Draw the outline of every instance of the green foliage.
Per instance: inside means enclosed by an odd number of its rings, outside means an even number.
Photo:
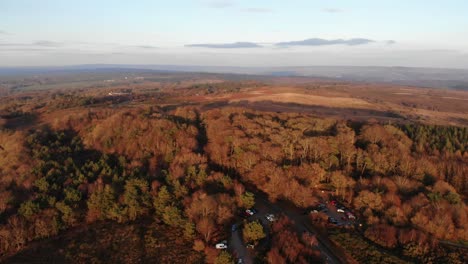
[[[195,236],[195,225],[193,223],[186,221],[184,227],[184,237],[190,240],[192,240]]]
[[[266,236],[262,226],[259,221],[254,221],[244,225],[243,232],[243,237],[246,242],[256,242]]]
[[[45,177],[41,178],[40,178],[34,182],[34,186],[38,188],[39,191],[45,193],[49,190],[49,184],[46,179]]]
[[[119,210],[118,206],[115,201],[115,193],[113,189],[109,186],[105,186],[103,190],[94,192],[89,198],[87,202],[88,208],[88,218],[90,213],[92,218],[96,218],[100,220],[111,219],[121,220],[122,218],[121,214]]]
[[[413,140],[415,149],[420,152],[425,151],[431,153],[435,150],[442,152],[445,151],[452,153],[459,151],[463,153],[468,150],[468,127],[440,126],[417,124],[408,124],[403,126],[402,125],[402,130]]]
[[[436,203],[442,199],[442,194],[441,196],[440,192],[432,192],[427,195],[430,201],[434,203]]]
[[[444,197],[450,204],[459,204],[461,203],[461,199],[460,195],[459,195],[456,193],[452,192],[448,192]]]
[[[241,197],[242,203],[244,208],[250,208],[254,207],[255,203],[255,197],[253,193],[249,192],[245,192],[245,193],[241,195]]]
[[[65,202],[66,202],[71,205],[78,203],[82,198],[81,192],[73,188],[67,188],[64,190],[65,198]]]
[[[34,202],[29,200],[21,204],[19,210],[18,208],[18,213],[26,218],[29,218],[40,211],[40,209],[39,205]]]
[[[182,226],[183,222],[183,220],[181,212],[177,207],[173,206],[166,206],[164,210],[164,212],[162,216],[164,223],[170,226],[176,227],[179,226],[179,227]]]
[[[76,220],[74,214],[73,209],[64,202],[58,202],[54,205],[61,214],[61,219],[62,221],[65,225],[66,226],[72,225]]]
[[[170,192],[168,191],[167,186],[162,186],[159,190],[156,196],[153,201],[153,206],[158,216],[162,216],[166,207],[172,199],[172,196]]]
[[[138,217],[146,213],[150,205],[150,197],[148,191],[148,184],[145,180],[141,179],[131,179],[126,181],[124,189],[125,189],[123,196],[123,204],[127,213],[129,220],[134,220]]]
[[[233,264],[234,262],[232,257],[229,252],[225,251],[221,251],[219,255],[217,257],[215,261],[215,264]]]

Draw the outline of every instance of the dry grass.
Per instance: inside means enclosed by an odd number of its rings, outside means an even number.
[[[266,95],[260,94],[257,96],[253,96],[249,98],[242,99],[238,99],[238,98],[230,100],[230,102],[237,102],[241,100],[246,100],[250,102],[269,101],[284,103],[294,103],[308,105],[317,105],[330,107],[347,108],[359,108],[370,109],[375,107],[373,105],[361,99],[354,98],[336,97],[330,97],[315,95],[295,93],[278,93],[276,94],[268,94]]]
[[[359,84],[336,84],[318,83],[298,86],[270,86],[258,88],[247,88],[237,93],[197,96],[183,99],[196,103],[204,103],[225,102],[232,105],[245,106],[259,110],[278,111],[305,112],[314,113],[324,116],[330,115],[348,118],[368,119],[373,117],[372,110],[376,113],[376,117],[380,119],[386,115],[381,113],[393,113],[401,116],[404,121],[416,121],[431,124],[454,125],[468,126],[468,92],[464,91],[435,89],[369,84],[365,85]]]

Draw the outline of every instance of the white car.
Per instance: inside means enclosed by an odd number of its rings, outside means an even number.
[[[254,211],[253,211],[249,209],[245,210],[245,213],[250,216],[254,215]]]
[[[337,210],[338,213],[344,213],[345,211],[343,209],[339,208]]]
[[[273,222],[275,221],[275,216],[272,214],[266,214],[265,216],[268,221]]]
[[[215,248],[218,249],[226,249],[227,247],[227,242],[226,240],[221,242],[220,242],[215,245]]]
[[[352,213],[348,212],[346,212],[346,217],[347,215],[348,219],[356,219],[356,218]]]

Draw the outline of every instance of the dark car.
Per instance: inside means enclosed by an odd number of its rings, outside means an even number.
[[[235,232],[237,229],[237,225],[235,224],[233,224],[231,228],[232,232]]]
[[[329,217],[328,220],[330,223],[334,224],[338,224],[338,221],[333,217]]]

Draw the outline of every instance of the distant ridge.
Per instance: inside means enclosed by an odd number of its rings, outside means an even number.
[[[87,64],[83,65],[42,67],[0,67],[0,76],[57,73],[64,72],[68,73],[73,72],[132,72],[145,71],[170,72],[224,73],[233,74],[243,74],[273,76],[295,76],[323,78],[345,81],[374,82],[429,87],[460,89],[468,89],[468,69],[429,68],[366,66],[307,66],[285,67],[248,67],[214,66],[174,65],[143,65],[121,64]]]

